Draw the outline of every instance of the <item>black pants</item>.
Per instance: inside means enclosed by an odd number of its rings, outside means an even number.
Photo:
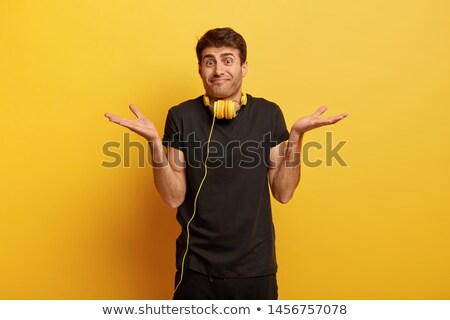
[[[184,273],[182,282],[174,294],[173,299],[176,300],[231,300],[235,299],[240,300],[276,300],[278,297],[278,292],[276,274],[265,276],[246,278],[220,278],[212,277],[190,270],[184,270]],[[178,284],[181,272],[177,271],[175,278],[175,286]]]

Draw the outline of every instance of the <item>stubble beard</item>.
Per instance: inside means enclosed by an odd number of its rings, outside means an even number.
[[[229,80],[234,82],[229,85],[231,86],[224,86],[224,84],[220,86],[216,86],[212,85],[208,87],[208,90],[206,90],[208,95],[212,100],[235,99],[237,98],[239,101],[239,97],[235,97],[241,89],[242,83],[242,81],[235,82],[234,80]]]

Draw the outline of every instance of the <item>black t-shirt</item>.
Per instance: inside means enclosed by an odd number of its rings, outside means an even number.
[[[195,271],[217,277],[234,278],[261,276],[275,273],[277,269],[275,250],[275,236],[272,217],[267,173],[269,164],[270,148],[288,139],[289,135],[282,112],[277,105],[264,99],[247,95],[247,105],[241,107],[236,117],[232,120],[216,119],[209,148],[207,175],[198,196],[196,214],[190,225],[190,238],[189,249],[184,266]],[[177,240],[176,252],[177,268],[181,267],[182,259],[186,249],[187,232],[186,227],[194,211],[194,200],[205,172],[204,161],[206,157],[207,143],[214,115],[203,104],[203,100],[201,96],[170,109],[168,113],[163,140],[164,146],[171,146],[183,151],[186,159],[186,172],[187,188],[185,200],[177,210],[177,219],[183,229]]]

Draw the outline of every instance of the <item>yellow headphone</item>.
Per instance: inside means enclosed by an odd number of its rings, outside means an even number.
[[[197,201],[199,194],[207,175],[208,170],[207,163],[209,155],[209,147],[212,134],[216,118],[219,119],[231,119],[235,118],[237,113],[236,111],[238,103],[232,100],[216,100],[213,105],[213,115],[214,115],[211,127],[208,138],[206,156],[204,164],[205,168],[205,172],[202,180],[201,181],[194,200],[194,208],[192,216],[188,222],[186,227],[187,231],[186,248],[182,259],[182,263],[180,273],[180,277],[179,281],[174,290],[174,294],[183,281],[185,260],[189,249],[190,235],[190,225],[194,218],[196,214],[197,205]],[[240,106],[247,104],[247,95],[243,92],[240,103]],[[209,97],[204,94],[203,101],[205,106],[209,107],[211,106]]]
[[[236,117],[237,102],[232,100],[216,100],[213,105],[213,111],[216,119],[232,119]],[[243,92],[240,103],[240,106],[247,104],[247,95]],[[211,106],[209,97],[206,95],[204,95],[203,98],[204,105],[209,107]]]

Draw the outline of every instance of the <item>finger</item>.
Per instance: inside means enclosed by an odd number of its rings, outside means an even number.
[[[327,108],[324,104],[324,106],[322,106],[316,110],[317,111],[313,113],[314,118],[315,117],[319,117],[322,114],[327,110]]]
[[[107,117],[111,122],[118,123],[119,123],[125,119],[119,116],[113,114],[107,113],[106,112],[105,117]]]
[[[113,120],[117,118],[119,116],[113,115],[115,114],[106,113],[103,115],[109,119],[109,120],[114,122]]]
[[[129,107],[131,111],[135,114],[137,118],[144,118],[143,114],[140,112],[138,108],[134,104],[130,104],[130,106]]]
[[[117,124],[127,128],[131,130],[135,130],[138,126],[135,122],[136,121],[132,120],[118,116],[110,114],[105,114],[106,117],[108,117],[110,121]]]
[[[333,124],[343,119],[349,115],[346,113],[342,113],[342,114],[332,117],[331,117],[320,119],[322,124],[326,125],[329,124]]]

